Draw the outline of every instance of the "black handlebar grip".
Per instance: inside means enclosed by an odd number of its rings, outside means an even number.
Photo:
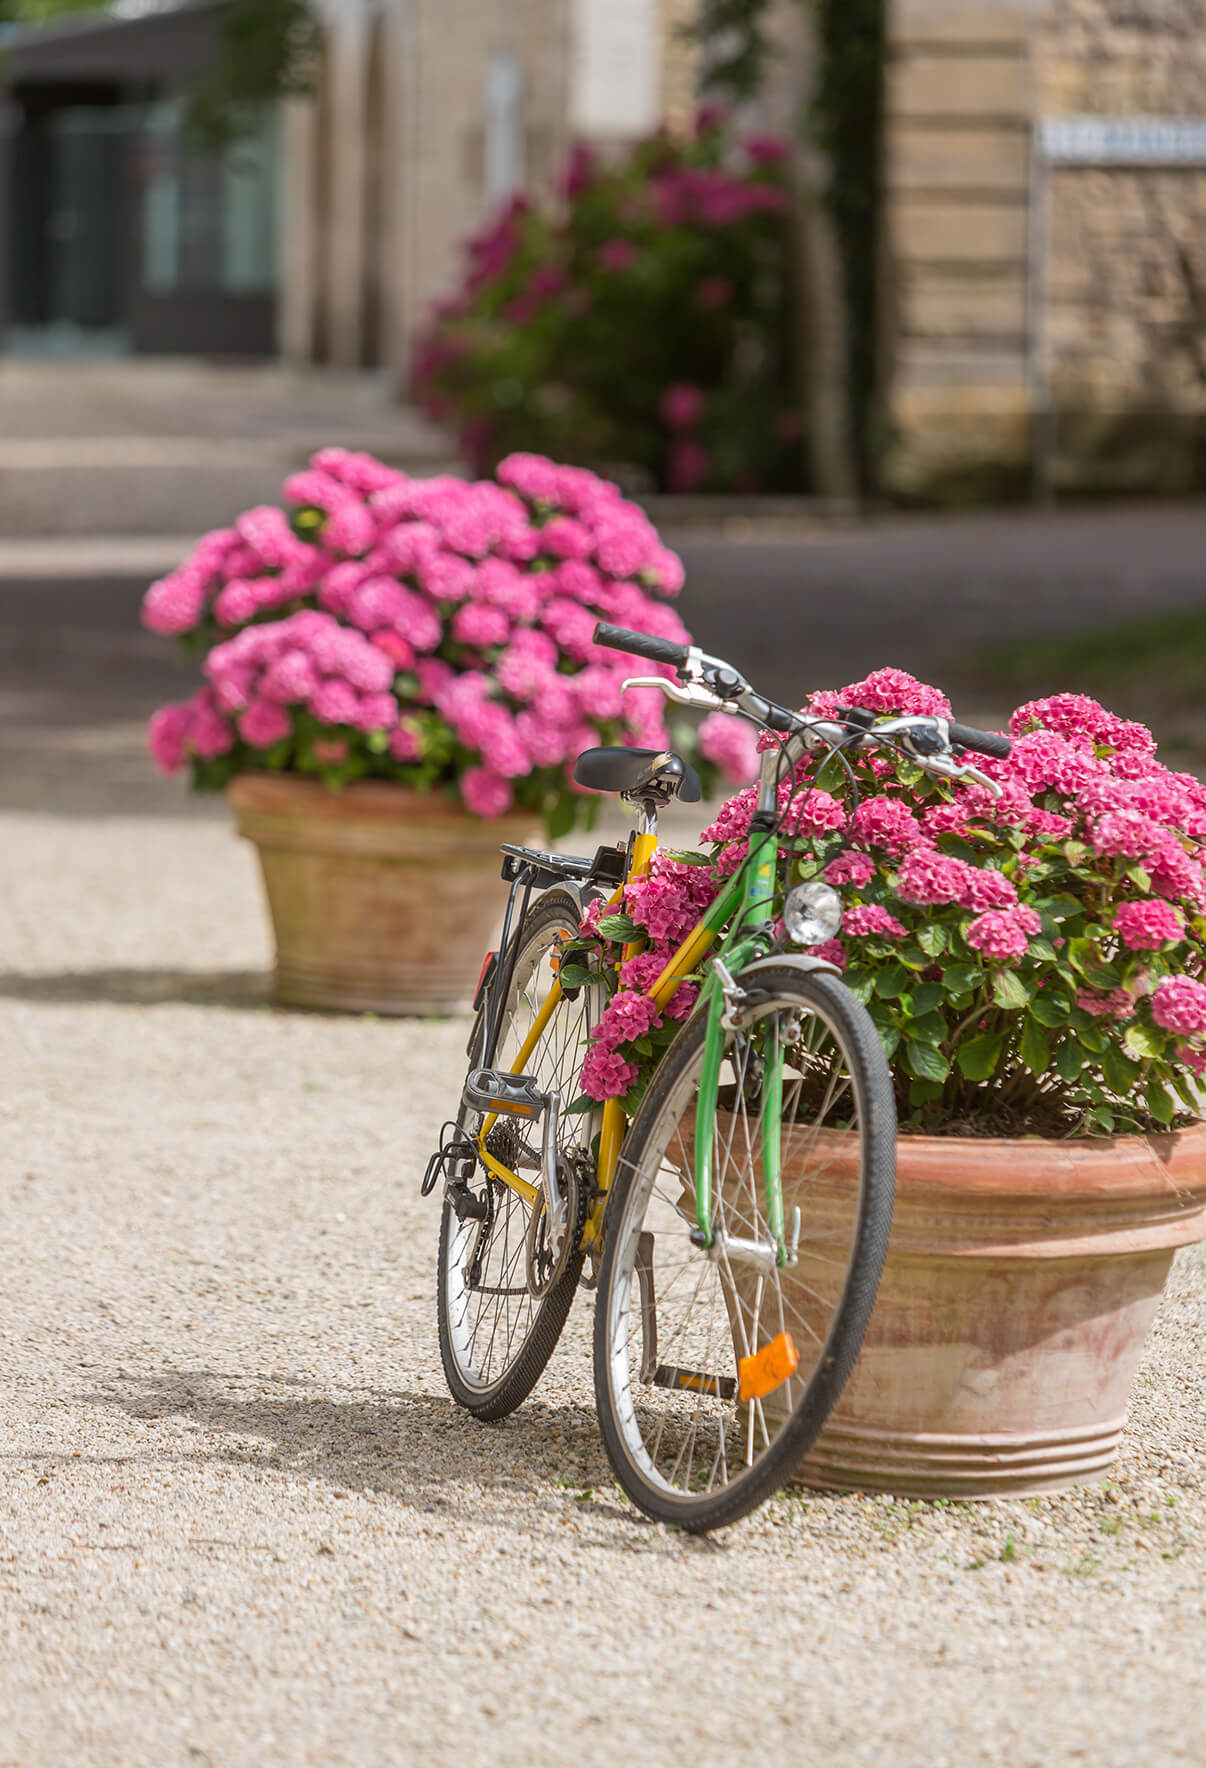
[[[666,664],[679,669],[688,661],[689,650],[687,646],[657,636],[639,633],[600,622],[595,628],[593,635],[595,643],[635,655],[656,663]]]
[[[951,721],[949,725],[949,739],[952,744],[993,758],[1006,759],[1011,753],[1012,746],[1009,737],[1000,734],[984,732],[972,727]]]

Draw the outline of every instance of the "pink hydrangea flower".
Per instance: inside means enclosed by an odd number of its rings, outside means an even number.
[[[1094,1017],[1107,1017],[1119,1020],[1132,1017],[1134,1012],[1134,996],[1125,988],[1117,988],[1104,995],[1090,990],[1079,990],[1076,996],[1076,1006]]]
[[[696,386],[679,382],[666,388],[660,402],[660,412],[668,427],[675,430],[692,428],[703,415],[705,404],[703,392]]]
[[[1113,929],[1126,946],[1133,950],[1155,950],[1164,945],[1178,942],[1184,938],[1184,922],[1180,912],[1163,900],[1148,901],[1123,903],[1116,908],[1113,919]]]
[[[416,762],[422,758],[422,741],[418,730],[409,721],[403,721],[390,733],[389,752],[392,759],[400,763]]]
[[[310,709],[321,722],[333,725],[354,725],[357,720],[359,698],[356,692],[346,681],[330,678],[320,682],[310,700]]]
[[[648,995],[634,990],[621,989],[612,997],[598,1023],[590,1033],[590,1038],[604,1048],[613,1050],[642,1036],[661,1023],[661,1011]]]
[[[752,779],[758,772],[758,758],[755,729],[746,720],[724,713],[716,712],[707,715],[700,724],[698,738],[700,753],[719,766],[728,779],[736,783],[744,783]]]
[[[825,867],[822,875],[825,880],[836,887],[851,885],[858,888],[866,884],[875,875],[875,865],[867,855],[855,850],[840,854]]]
[[[256,748],[267,748],[289,736],[292,729],[292,721],[284,706],[271,699],[254,699],[238,720],[239,733],[247,743]]]
[[[580,1080],[581,1089],[588,1096],[602,1103],[610,1098],[624,1097],[636,1079],[638,1071],[636,1063],[626,1061],[614,1051],[595,1044],[590,1049],[583,1064]]]
[[[142,605],[142,622],[148,629],[160,636],[178,636],[194,630],[200,620],[206,601],[206,579],[201,572],[186,565],[154,583],[147,592]]]
[[[879,905],[870,904],[853,906],[843,917],[843,931],[849,935],[858,937],[872,935],[894,940],[907,937],[907,930],[900,921]]]
[[[507,813],[514,801],[512,788],[507,780],[489,768],[475,767],[466,771],[460,782],[461,796],[467,808],[475,814],[484,817],[497,817]]]
[[[967,929],[965,937],[970,945],[980,950],[992,961],[1008,961],[1026,954],[1030,937],[1041,931],[1041,919],[1034,910],[1023,904],[1012,907],[989,911],[978,916]]]
[[[873,797],[862,800],[853,818],[853,833],[855,838],[868,846],[882,848],[891,853],[902,852],[919,840],[921,831],[917,817],[899,800],[886,797]]]
[[[153,713],[149,722],[147,735],[150,754],[159,770],[166,774],[178,771],[186,757],[186,742],[193,720],[192,702],[170,704]]]
[[[1206,985],[1190,977],[1182,975],[1161,979],[1151,996],[1152,1017],[1158,1026],[1183,1036],[1195,1036],[1206,1032]]]

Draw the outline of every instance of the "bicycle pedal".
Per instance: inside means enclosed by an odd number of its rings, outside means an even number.
[[[451,1204],[458,1221],[462,1223],[467,1220],[480,1221],[486,1220],[489,1212],[487,1200],[476,1195],[462,1179],[449,1184],[446,1191],[446,1197]]]
[[[722,1376],[695,1371],[671,1365],[659,1364],[652,1378],[653,1385],[671,1389],[691,1392],[718,1397],[724,1400],[732,1400],[738,1384],[732,1377]]]
[[[548,1096],[540,1090],[533,1077],[482,1068],[470,1072],[463,1088],[463,1103],[469,1109],[486,1114],[507,1114],[530,1119],[538,1117],[548,1105]]]

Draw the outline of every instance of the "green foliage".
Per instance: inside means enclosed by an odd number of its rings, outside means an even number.
[[[307,94],[312,90],[319,45],[318,19],[303,0],[234,0],[224,20],[222,51],[218,67],[192,98],[188,114],[189,128],[202,143],[217,150],[256,130],[264,104],[283,97]]]
[[[656,137],[604,166],[580,150],[565,175],[565,216],[556,219],[516,200],[469,244],[466,279],[458,297],[439,311],[414,363],[414,391],[433,419],[458,426],[462,449],[482,473],[509,450],[535,451],[611,474],[638,488],[688,491],[793,489],[801,482],[799,423],[791,397],[789,278],[783,174],[774,143],[752,141],[748,153],[721,123],[708,120],[688,142]]]

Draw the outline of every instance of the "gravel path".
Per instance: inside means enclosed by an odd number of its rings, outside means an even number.
[[[502,1427],[481,1428],[454,1412],[439,1375],[433,1312],[436,1206],[417,1197],[419,1168],[458,1079],[465,1025],[288,1017],[263,1004],[267,947],[251,858],[218,815],[57,819],[13,810],[0,816],[0,1221],[7,1296],[0,1317],[0,1765],[188,1765],[598,1762],[1029,1765],[1206,1763],[1206,1473],[1203,1468],[1206,1257],[1181,1254],[1140,1379],[1122,1461],[1109,1485],[1043,1501],[945,1507],[842,1495],[783,1500],[716,1541],[697,1543],[644,1524],[611,1484],[590,1406],[586,1299],[536,1399]]]

